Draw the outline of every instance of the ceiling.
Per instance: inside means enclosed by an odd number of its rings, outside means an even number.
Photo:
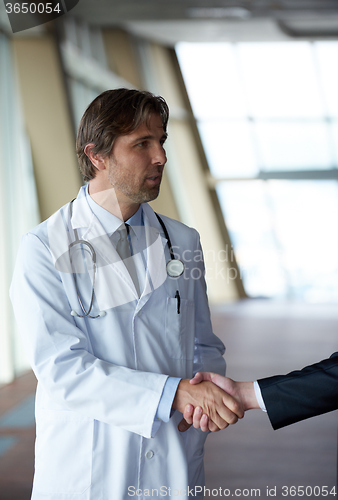
[[[291,15],[310,13],[318,14],[332,12],[338,13],[338,0],[246,0],[240,1],[218,0],[80,0],[73,12],[93,23],[103,25],[130,20],[171,20],[197,18],[231,17],[235,18],[256,17],[283,17]]]
[[[93,25],[106,27],[119,25],[148,38],[158,40],[172,45],[179,41],[262,40],[277,40],[295,38],[338,38],[338,0],[245,0],[241,1],[219,0],[81,0],[72,11],[73,15]]]

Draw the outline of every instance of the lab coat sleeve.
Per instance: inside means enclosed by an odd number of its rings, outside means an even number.
[[[52,409],[74,411],[84,416],[117,426],[148,438],[151,437],[154,420],[164,386],[167,379],[166,375],[136,371],[132,369],[115,365],[97,358],[91,353],[86,334],[77,327],[74,319],[70,314],[71,308],[63,285],[61,276],[55,268],[47,245],[35,233],[28,233],[22,240],[13,277],[10,293],[18,325],[24,340],[32,367],[40,383],[52,402]]]
[[[211,371],[219,374],[224,375],[226,366],[224,357],[225,347],[222,341],[213,333],[207,296],[205,277],[205,269],[202,250],[198,233],[196,231],[196,246],[195,257],[193,260],[193,277],[200,276],[200,279],[196,280],[195,291],[195,344],[194,367],[194,374],[200,371]]]

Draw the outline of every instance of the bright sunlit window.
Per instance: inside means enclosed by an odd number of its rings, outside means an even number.
[[[236,255],[247,295],[254,297],[293,298],[313,302],[338,300],[338,140],[338,41],[297,42],[193,44],[182,43],[177,46],[177,54],[220,203]]]

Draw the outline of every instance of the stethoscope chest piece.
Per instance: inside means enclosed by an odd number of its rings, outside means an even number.
[[[167,275],[170,277],[176,278],[181,276],[183,274],[185,267],[184,263],[180,260],[175,258],[174,254],[173,249],[169,235],[165,225],[160,216],[155,212],[155,214],[161,226],[166,237],[169,249],[170,255],[171,260],[167,262],[166,269]]]
[[[167,275],[171,277],[176,278],[182,275],[184,271],[184,265],[182,261],[178,259],[172,259],[167,263],[166,267]]]

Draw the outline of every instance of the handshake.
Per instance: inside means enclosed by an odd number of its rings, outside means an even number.
[[[235,423],[244,416],[244,412],[250,409],[259,408],[255,393],[253,382],[237,382],[229,378],[210,372],[197,373],[194,378],[190,380],[186,379],[180,381],[173,403],[173,408],[179,410],[184,416],[178,427],[179,431],[184,432],[192,425],[196,428],[200,428],[204,432],[210,431],[215,432]]]

